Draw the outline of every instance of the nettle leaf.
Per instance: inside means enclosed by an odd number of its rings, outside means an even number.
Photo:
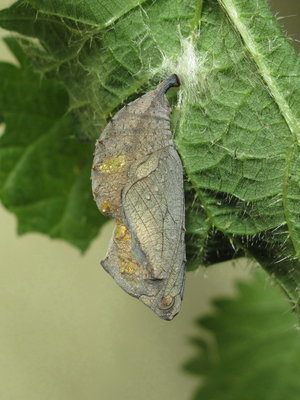
[[[182,81],[177,104],[173,93],[169,94],[173,102],[173,125],[178,149],[183,161],[187,177],[187,249],[190,269],[246,254],[256,259],[270,274],[274,275],[294,305],[298,308],[300,273],[300,220],[299,216],[300,184],[299,150],[300,130],[299,121],[300,101],[299,59],[263,0],[209,0],[194,2],[188,0],[124,1],[85,1],[19,0],[10,8],[0,11],[0,25],[5,28],[39,40],[20,43],[39,73],[59,81],[65,86],[69,96],[69,113],[76,120],[76,137],[96,138],[114,112],[149,89],[168,74],[177,73]]]
[[[300,236],[299,202],[300,198],[299,151],[300,129],[299,121],[300,79],[300,67],[299,58],[283,35],[263,1],[224,0],[221,7],[214,1],[205,2],[201,23],[200,38],[196,43],[198,51],[204,59],[202,93],[195,97],[185,96],[182,106],[184,115],[177,130],[178,147],[188,175],[212,226],[230,238],[234,246],[251,254],[271,273],[275,275],[294,305],[298,308],[299,296],[300,266],[299,262]]]
[[[26,50],[32,57],[38,70],[63,81],[68,91],[70,98],[70,107],[80,122],[83,135],[96,138],[112,113],[124,103],[145,92],[157,68],[161,66],[164,56],[174,57],[181,51],[180,38],[176,33],[180,26],[181,34],[188,34],[195,13],[194,6],[180,0],[151,2],[134,1],[130,2],[89,1],[84,3],[78,2],[26,1],[17,1],[11,8],[0,11],[0,26],[39,39],[42,49],[32,45]],[[110,16],[113,9],[116,13],[116,19]],[[90,22],[98,18],[98,23]],[[75,8],[77,3],[81,3],[80,7]],[[70,14],[66,18],[66,9]]]
[[[252,283],[239,284],[239,293],[237,297],[232,299],[226,298],[214,300],[215,311],[210,314],[199,319],[197,323],[201,333],[191,341],[198,353],[185,366],[186,371],[198,377],[199,381],[199,386],[192,399],[221,400],[241,399],[246,400],[262,400],[285,399],[295,400],[299,399],[300,385],[299,377],[300,371],[299,361],[300,353],[299,331],[295,330],[296,320],[294,315],[288,312],[289,307],[280,294],[278,289],[266,283],[265,273],[261,272],[254,275],[255,279]],[[203,330],[207,331],[204,339]]]
[[[41,77],[27,68],[28,60],[14,39],[7,39],[6,42],[20,63],[21,68],[5,63],[0,63],[1,90],[0,95],[0,111],[6,126],[5,132],[0,139],[0,196],[3,203],[7,208],[15,213],[18,219],[18,230],[20,234],[33,231],[42,232],[53,238],[60,238],[68,241],[82,250],[86,249],[105,220],[96,210],[92,198],[89,179],[93,148],[90,143],[84,143],[74,140],[74,123],[66,113],[68,106],[68,97],[61,85]]]

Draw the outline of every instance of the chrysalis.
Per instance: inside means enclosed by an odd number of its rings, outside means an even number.
[[[111,120],[97,141],[92,171],[92,187],[95,200],[100,211],[104,214],[115,218],[116,225],[106,257],[101,263],[104,268],[127,293],[138,298],[160,317],[169,321],[179,312],[183,294],[185,271],[185,253],[184,234],[185,218],[182,163],[174,147],[171,131],[169,115],[171,111],[165,93],[170,87],[179,86],[179,80],[176,74],[161,82],[158,87],[122,108]]]

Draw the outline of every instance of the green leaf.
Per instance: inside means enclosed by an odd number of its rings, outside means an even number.
[[[132,97],[144,92],[154,75],[154,71],[163,64],[163,54],[173,57],[180,53],[181,48],[179,35],[174,35],[174,29],[179,26],[182,34],[188,33],[195,14],[195,6],[187,1],[176,0],[160,1],[152,3],[137,1],[118,3],[91,1],[78,8],[77,4],[83,2],[54,2],[46,0],[42,2],[18,1],[11,7],[0,12],[0,26],[39,39],[44,51],[32,45],[25,50],[33,57],[37,69],[62,81],[68,90],[70,98],[70,106],[81,125],[81,131],[88,137],[96,138],[113,112]],[[88,6],[92,4],[93,19],[103,14],[104,9],[111,10],[115,3],[119,4],[115,10],[116,14],[113,25],[106,26],[108,20],[101,18],[92,26],[82,22],[92,18],[86,16],[91,10]],[[67,9],[71,14],[66,16]],[[73,6],[73,12],[69,11]],[[126,11],[129,6],[130,11]]]
[[[6,126],[5,132],[0,139],[0,196],[4,205],[16,214],[19,223],[18,230],[20,234],[32,231],[45,233],[52,237],[66,240],[82,250],[86,249],[106,219],[100,215],[92,200],[89,178],[93,147],[90,143],[84,143],[74,139],[74,124],[66,112],[68,108],[68,97],[61,85],[40,77],[26,68],[28,61],[13,38],[5,41],[21,64],[20,68],[4,63],[0,63],[0,73],[2,85],[0,93],[0,112],[4,119]]]
[[[295,400],[299,399],[300,385],[299,377],[300,371],[299,361],[300,353],[299,333],[295,328],[296,320],[295,315],[288,312],[289,306],[280,295],[277,289],[266,283],[266,275],[262,273],[255,273],[255,282],[239,284],[239,295],[233,299],[220,299],[214,302],[215,308],[214,312],[198,320],[197,324],[201,331],[206,330],[212,335],[211,339],[204,340],[201,333],[192,340],[197,352],[196,356],[185,365],[185,370],[198,376],[200,386],[192,398],[210,400],[230,400],[234,399],[253,400],[265,400],[284,399]]]
[[[212,225],[231,239],[235,246],[254,256],[270,273],[274,274],[294,305],[298,308],[299,300],[300,266],[300,224],[299,202],[300,198],[299,151],[300,129],[299,121],[300,107],[300,67],[299,58],[289,44],[263,1],[222,0],[223,9],[216,1],[205,1],[201,22],[200,37],[196,43],[198,54],[204,58],[202,87],[196,97],[183,96],[181,116],[177,130],[177,143],[189,178]]]
[[[209,0],[192,2],[188,0],[126,1],[87,1],[19,0],[10,8],[0,11],[0,25],[5,28],[39,40],[21,43],[39,73],[59,81],[66,87],[69,97],[68,110],[76,121],[76,137],[96,138],[112,114],[125,103],[134,99],[154,86],[165,74],[178,73],[182,83],[177,106],[174,96],[170,93],[174,111],[172,120],[178,150],[182,158],[189,183],[187,191],[187,249],[190,269],[246,254],[256,259],[271,274],[275,277],[296,308],[299,304],[300,266],[300,218],[299,214],[300,188],[299,148],[300,134],[300,71],[299,58],[281,31],[276,20],[271,14],[264,0]]]

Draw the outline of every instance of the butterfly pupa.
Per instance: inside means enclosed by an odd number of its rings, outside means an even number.
[[[101,263],[104,268],[125,291],[140,300],[149,307],[160,317],[169,321],[179,312],[182,300],[185,275],[185,214],[183,184],[183,170],[181,161],[175,149],[170,126],[170,108],[165,94],[169,88],[179,86],[179,80],[176,74],[161,82],[155,89],[126,105],[113,117],[97,140],[92,170],[92,187],[94,198],[100,211],[105,215],[114,217],[116,225],[106,257]]]

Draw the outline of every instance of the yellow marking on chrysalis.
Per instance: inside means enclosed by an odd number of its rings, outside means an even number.
[[[130,234],[126,226],[121,223],[117,222],[116,230],[115,231],[115,235],[116,239],[121,240],[121,239],[125,240],[129,240],[130,238]]]
[[[123,168],[125,165],[125,155],[119,155],[111,157],[110,157],[103,160],[97,167],[97,168],[100,172],[107,173],[116,173],[121,172]]]
[[[104,214],[108,214],[112,212],[113,211],[113,207],[108,201],[104,200],[101,204],[101,212]]]
[[[138,265],[130,260],[126,259],[120,259],[120,262],[121,264],[119,268],[121,274],[133,275],[137,272],[138,268]]]

